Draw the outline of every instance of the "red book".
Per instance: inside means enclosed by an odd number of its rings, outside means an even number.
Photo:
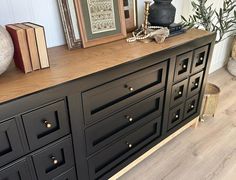
[[[26,31],[25,30],[13,25],[7,25],[6,28],[12,38],[14,46],[14,61],[17,67],[23,71],[24,73],[28,73],[32,71],[32,67],[29,50],[27,39]]]

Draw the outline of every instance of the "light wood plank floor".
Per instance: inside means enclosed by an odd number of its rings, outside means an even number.
[[[203,123],[201,123],[197,129],[190,128],[180,135],[168,143],[121,177],[118,180],[236,180],[236,80],[223,69],[221,69],[211,75],[208,81],[217,84],[221,89],[220,102],[214,119],[209,118]]]

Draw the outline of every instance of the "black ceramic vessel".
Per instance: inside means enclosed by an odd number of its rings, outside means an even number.
[[[162,26],[167,27],[174,22],[175,18],[176,10],[176,8],[171,4],[172,0],[154,0],[154,2],[151,6],[150,9],[149,13],[150,11],[149,19],[148,19],[151,24],[151,25],[156,26]]]

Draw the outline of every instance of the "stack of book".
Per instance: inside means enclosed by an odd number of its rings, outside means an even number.
[[[10,34],[12,38],[15,50],[14,55],[14,61],[17,67],[25,73],[28,73],[37,70],[47,68],[50,66],[49,61],[47,49],[45,34],[43,26],[38,25],[31,23],[20,23],[16,24],[6,25],[6,29]]]

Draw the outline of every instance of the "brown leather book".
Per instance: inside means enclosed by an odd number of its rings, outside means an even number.
[[[36,40],[38,49],[40,62],[41,68],[47,68],[51,65],[49,65],[49,61],[47,49],[45,34],[43,26],[38,25],[31,23],[24,23],[24,24],[33,28],[34,28],[36,36]]]
[[[29,50],[27,40],[26,31],[14,25],[7,25],[6,28],[7,30],[10,34],[13,40],[14,48],[14,61],[17,67],[23,71],[24,73],[28,73],[32,71],[32,66],[30,58]]]
[[[33,70],[37,70],[40,69],[40,64],[38,50],[36,41],[36,37],[35,33],[34,28],[27,26],[23,24],[17,24],[15,25],[25,30],[26,32],[27,39],[29,50],[30,55],[31,59],[32,67]]]

